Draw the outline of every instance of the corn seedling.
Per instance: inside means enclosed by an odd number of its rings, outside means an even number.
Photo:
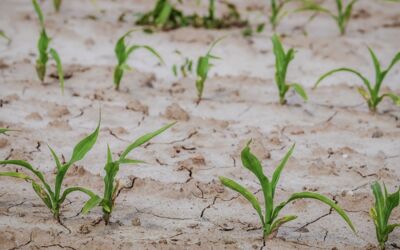
[[[51,188],[49,183],[45,180],[44,173],[36,169],[30,164],[28,162],[21,160],[6,160],[0,161],[0,165],[10,164],[24,168],[34,175],[29,175],[19,172],[0,172],[0,176],[5,176],[17,178],[25,180],[31,183],[33,189],[39,197],[50,210],[57,221],[61,223],[60,216],[60,209],[69,194],[79,191],[84,193],[91,198],[84,205],[84,210],[92,204],[97,202],[102,199],[96,195],[91,191],[85,188],[79,187],[69,187],[62,191],[63,182],[68,169],[75,163],[83,159],[87,153],[91,150],[97,139],[99,131],[100,121],[95,131],[81,141],[75,146],[70,160],[66,163],[62,163],[53,149],[49,147],[51,153],[55,162],[57,172],[54,189]]]
[[[346,28],[350,20],[352,12],[353,7],[358,0],[352,0],[346,5],[345,6],[342,0],[336,0],[336,2],[337,12],[335,13],[323,7],[318,3],[312,0],[303,1],[304,5],[303,7],[298,10],[301,11],[310,11],[319,12],[327,14],[332,17],[335,21],[340,31],[340,35],[344,35],[346,31]]]
[[[196,82],[197,96],[198,98],[196,103],[199,104],[202,98],[204,87],[205,81],[207,80],[209,71],[212,68],[213,64],[211,64],[211,60],[216,59],[220,59],[220,58],[211,54],[212,50],[216,45],[216,44],[226,37],[222,37],[214,41],[211,45],[208,51],[205,56],[200,56],[197,61],[197,67],[196,71],[197,77]]]
[[[202,27],[209,29],[219,29],[233,27],[244,27],[249,23],[242,19],[234,4],[229,3],[225,1],[223,3],[228,7],[228,13],[221,18],[217,18],[215,14],[216,12],[216,0],[209,0],[208,15],[204,16],[200,16],[197,14],[189,15],[185,15],[182,11],[177,9],[169,0],[158,0],[153,10],[141,16],[136,22],[136,24],[141,25],[152,26],[158,29],[167,30],[175,29],[177,28],[191,26],[198,28]],[[146,29],[147,32],[152,30]],[[182,3],[182,0],[177,2]]]
[[[131,164],[144,163],[143,161],[134,159],[126,158],[131,151],[149,141],[153,138],[162,133],[176,123],[172,123],[163,127],[158,130],[151,133],[146,134],[140,137],[127,147],[120,156],[118,160],[113,160],[111,151],[109,147],[107,149],[107,162],[104,169],[106,173],[104,180],[104,195],[102,199],[98,200],[96,199],[97,203],[91,203],[91,206],[87,206],[83,211],[85,213],[97,205],[101,205],[103,212],[103,219],[105,224],[109,224],[110,217],[112,212],[115,205],[115,201],[120,191],[119,182],[115,180],[115,178],[119,171],[120,165],[127,164]]]
[[[306,102],[308,98],[306,93],[304,89],[300,84],[296,83],[287,83],[286,78],[287,71],[289,64],[294,58],[295,51],[291,48],[286,53],[279,38],[276,34],[272,37],[273,49],[275,57],[275,79],[279,92],[280,104],[286,104],[286,97],[285,99],[286,94],[290,88],[293,88],[296,93],[301,96]]]
[[[291,202],[298,199],[314,199],[326,204],[336,211],[345,221],[355,233],[355,229],[351,221],[342,208],[341,208],[332,200],[320,194],[312,192],[304,192],[294,193],[285,201],[274,207],[274,202],[276,187],[278,183],[281,173],[292,153],[295,145],[291,147],[275,170],[271,179],[264,175],[263,168],[257,157],[250,152],[249,144],[252,142],[250,140],[241,153],[241,158],[243,166],[254,174],[260,182],[264,198],[264,216],[263,214],[261,206],[257,198],[247,189],[231,179],[224,177],[219,177],[223,185],[237,192],[250,202],[253,207],[256,211],[260,219],[263,229],[263,234],[264,240],[275,235],[280,227],[284,224],[297,218],[295,215],[289,215],[278,218],[279,214],[283,208]]]
[[[41,28],[40,36],[38,42],[38,46],[37,44],[39,55],[36,61],[36,70],[38,77],[43,84],[46,73],[46,69],[48,60],[50,55],[54,60],[56,64],[58,76],[59,78],[61,90],[63,93],[64,89],[64,75],[61,60],[58,53],[55,49],[51,48],[49,50],[49,46],[51,39],[47,34],[44,24],[44,19],[41,8],[36,0],[32,0],[34,8],[39,20]]]
[[[61,3],[62,5],[62,0],[53,0],[53,5],[56,12],[59,12],[60,11]]]
[[[400,198],[400,188],[395,192],[390,194],[387,190],[385,185],[383,185],[383,192],[381,186],[378,182],[374,182],[371,187],[375,198],[375,202],[374,206],[370,210],[370,215],[375,225],[377,240],[378,240],[380,249],[385,249],[385,244],[388,240],[389,234],[393,232],[393,230],[400,226],[400,223],[393,224],[389,224],[389,220],[392,212],[395,208],[399,206]]]
[[[280,21],[284,16],[288,14],[288,12],[284,10],[285,5],[289,4],[288,3],[294,1],[292,0],[270,0],[270,4],[271,12],[269,18],[269,20],[271,24],[274,31],[275,31]]]
[[[172,69],[174,76],[178,76],[178,72],[179,70],[183,77],[188,77],[186,76],[190,73],[192,73],[193,67],[193,62],[192,60],[188,58],[183,56],[181,52],[177,50],[175,53],[181,56],[184,60],[184,62],[180,65],[174,64],[172,68]]]
[[[366,101],[371,112],[376,112],[378,104],[382,101],[384,97],[390,98],[395,105],[400,106],[400,97],[394,93],[387,93],[380,95],[380,90],[384,80],[387,75],[396,63],[400,62],[400,52],[397,53],[386,70],[382,70],[381,65],[374,52],[371,48],[368,48],[374,65],[375,71],[375,85],[372,85],[370,81],[360,73],[354,69],[348,68],[341,68],[335,69],[326,73],[319,78],[314,87],[315,89],[319,84],[319,83],[327,77],[338,72],[348,72],[353,74],[357,76],[363,81],[364,87],[359,87],[358,90],[361,95]]]
[[[128,59],[131,54],[132,53],[138,49],[142,48],[147,50],[156,57],[157,57],[160,62],[164,64],[164,62],[162,58],[152,47],[145,45],[137,45],[127,46],[125,42],[125,38],[131,34],[134,30],[131,30],[126,33],[121,37],[119,39],[116,44],[115,49],[115,53],[118,63],[114,70],[114,80],[115,90],[119,90],[120,83],[122,78],[125,71],[131,69],[127,63]]]

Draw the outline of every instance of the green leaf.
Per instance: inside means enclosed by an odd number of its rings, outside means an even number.
[[[5,134],[10,131],[14,131],[14,130],[6,128],[0,128],[0,134]]]
[[[138,147],[152,139],[171,127],[177,123],[175,122],[170,124],[169,124],[153,132],[146,134],[142,136],[137,139],[125,149],[123,153],[121,154],[120,159],[121,160],[125,159],[128,154],[134,149],[137,147]]]
[[[382,95],[382,98],[386,97],[390,98],[395,105],[400,106],[400,96],[397,95],[393,93],[386,93]]]
[[[363,82],[366,87],[368,88],[369,92],[371,92],[373,91],[370,84],[369,80],[367,79],[360,73],[355,70],[348,68],[337,68],[339,69],[332,70],[328,72],[321,76],[315,84],[313,88],[315,89],[319,84],[320,82],[329,76],[335,73],[340,72],[349,72],[354,74],[360,78]]]
[[[294,83],[289,85],[291,86],[289,87],[292,87],[295,91],[296,92],[306,101],[308,100],[308,97],[304,89],[300,84]]]
[[[134,164],[147,163],[144,161],[132,159],[129,159],[125,158],[120,160],[116,163],[121,164]]]
[[[277,184],[279,181],[280,176],[283,169],[287,163],[293,152],[295,145],[295,143],[289,150],[279,164],[275,170],[273,174],[273,176],[271,182],[272,194],[274,198],[275,191]]]
[[[400,63],[400,52],[398,52],[394,57],[391,62],[387,69],[386,68],[385,72],[389,72],[399,61]]]
[[[370,99],[369,93],[362,87],[358,87],[357,89],[361,96],[367,101],[371,100]]]
[[[307,192],[298,192],[300,193],[295,193],[291,195],[289,199],[285,202],[286,204],[297,199],[302,199],[306,198],[311,199],[315,199],[320,201],[326,204],[335,210],[346,222],[352,230],[353,232],[357,232],[356,231],[351,221],[343,209],[337,205],[334,201],[322,195],[317,193]]]
[[[96,195],[92,197],[87,201],[82,209],[82,213],[85,214],[86,214],[95,207],[99,205],[102,201],[102,198]]]
[[[151,47],[146,45],[145,45],[141,47],[145,49],[146,49],[155,56],[157,57],[162,64],[166,64],[165,63],[163,59],[157,51]]]
[[[36,0],[32,0],[32,3],[34,7],[34,9],[37,15],[40,22],[41,27],[44,29],[44,19],[42,11],[40,7],[40,6]]]
[[[98,196],[90,190],[82,187],[71,187],[66,189],[65,189],[61,197],[58,202],[60,203],[58,204],[62,204],[65,200],[68,195],[74,192],[80,192],[84,193],[90,197],[91,198]]]
[[[30,171],[36,176],[38,177],[38,178],[43,184],[48,192],[53,196],[53,193],[50,187],[45,180],[44,175],[39,171],[33,168],[28,162],[21,160],[3,160],[5,161],[0,161],[0,165],[4,165],[9,164],[16,165],[24,168]]]
[[[271,227],[271,232],[269,233],[272,233],[277,230],[279,229],[279,227],[286,223],[296,219],[299,217],[292,215],[288,216],[285,216],[278,219],[273,223]]]
[[[62,65],[61,60],[57,51],[52,48],[49,51],[49,52],[55,61],[56,63],[57,70],[60,83],[60,88],[61,86],[62,93],[64,93],[64,76],[63,69]]]
[[[253,155],[250,151],[250,149],[249,145],[252,141],[250,139],[241,153],[241,158],[243,166],[249,170],[262,182],[266,179],[268,180],[268,178],[264,175],[263,170],[261,164],[255,155]]]
[[[17,178],[26,180],[27,181],[33,181],[33,179],[29,176],[23,173],[15,172],[0,172],[0,176],[4,176]]]
[[[38,184],[36,182],[32,181],[32,186],[37,195],[38,195],[45,204],[49,209],[52,209],[52,202],[50,197],[42,187]]]
[[[69,166],[76,162],[84,158],[87,153],[89,152],[96,142],[99,133],[100,123],[101,118],[99,118],[99,121],[97,126],[94,132],[93,132],[88,136],[82,140],[74,147],[73,152],[71,158],[69,162]]]
[[[62,167],[62,165],[57,155],[53,149],[48,145],[48,147],[51,153],[53,158],[56,163],[57,170],[60,170]]]
[[[7,39],[8,45],[11,41],[11,39],[6,35],[4,31],[0,30],[0,37],[4,38],[6,41]]]
[[[264,224],[264,219],[263,217],[261,208],[259,203],[256,197],[249,191],[244,187],[232,180],[231,179],[220,176],[219,178],[222,184],[227,187],[239,193],[250,202],[256,211],[259,216],[262,223],[263,226]]]
[[[165,2],[160,13],[157,17],[155,21],[156,26],[161,27],[163,27],[169,19],[170,16],[172,11],[172,6],[167,2]]]

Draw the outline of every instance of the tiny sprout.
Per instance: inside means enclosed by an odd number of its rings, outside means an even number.
[[[375,227],[376,231],[376,235],[379,245],[380,249],[385,249],[385,244],[388,240],[389,234],[393,232],[393,230],[400,226],[400,223],[393,224],[389,224],[389,220],[392,212],[395,208],[399,206],[400,196],[400,188],[395,192],[390,194],[387,190],[385,185],[383,185],[383,192],[382,188],[378,182],[374,182],[371,186],[375,200],[374,206],[370,210],[370,215],[373,220]]]
[[[264,175],[263,167],[257,157],[250,152],[249,144],[252,142],[250,140],[241,153],[241,158],[243,166],[254,174],[260,182],[264,198],[264,205],[265,211],[263,216],[263,214],[261,206],[256,196],[246,188],[231,179],[224,177],[219,177],[222,184],[240,194],[252,204],[258,215],[263,228],[263,234],[264,240],[274,236],[282,225],[297,218],[295,215],[289,215],[278,218],[279,214],[283,208],[291,202],[298,199],[314,199],[322,202],[326,204],[336,211],[345,221],[355,233],[355,229],[351,221],[342,208],[341,208],[332,200],[320,194],[312,192],[304,192],[294,193],[285,201],[274,207],[274,201],[276,188],[282,171],[290,157],[294,148],[294,144],[289,150],[276,168],[271,179]]]
[[[83,212],[86,213],[94,207],[98,205],[102,206],[103,214],[103,219],[106,225],[109,224],[110,217],[114,207],[116,199],[120,191],[119,182],[114,179],[118,173],[120,165],[127,164],[133,164],[144,163],[143,161],[134,159],[126,158],[131,151],[149,141],[174,125],[176,123],[172,123],[165,126],[156,131],[144,135],[140,137],[127,147],[119,157],[119,159],[114,161],[112,158],[112,154],[109,146],[107,149],[107,162],[104,168],[106,174],[104,178],[104,194],[103,198],[96,200],[96,203],[91,203],[91,206],[86,206]]]
[[[209,71],[213,65],[209,62],[213,59],[222,59],[218,57],[211,54],[212,49],[216,46],[216,44],[225,38],[226,37],[221,37],[213,42],[210,47],[206,55],[202,56],[199,57],[197,61],[197,67],[196,71],[197,77],[196,82],[197,96],[198,98],[196,102],[198,105],[202,99],[205,81],[207,80]]]
[[[131,34],[134,30],[131,30],[126,33],[121,37],[119,39],[116,44],[115,49],[115,53],[118,63],[115,68],[114,71],[114,80],[115,90],[119,90],[120,83],[123,75],[125,71],[131,69],[127,63],[129,57],[131,53],[138,49],[142,48],[147,50],[156,57],[157,57],[162,64],[164,64],[164,62],[162,58],[152,47],[145,45],[134,45],[130,46],[130,47],[125,44],[125,38]]]
[[[51,39],[47,34],[44,24],[44,18],[40,6],[36,0],[32,0],[34,8],[39,20],[41,28],[40,36],[37,44],[39,55],[36,61],[36,71],[39,79],[43,84],[46,73],[46,67],[49,57],[49,53],[56,63],[57,71],[59,78],[60,83],[61,91],[64,92],[64,75],[61,60],[58,53],[55,49],[51,48],[49,50],[49,46]]]
[[[181,65],[174,64],[172,68],[172,69],[174,76],[178,76],[178,68],[183,77],[187,77],[188,73],[192,73],[193,67],[193,61],[190,59],[186,57],[184,57],[180,51],[177,50],[174,52],[182,57],[183,57],[184,61]]]
[[[295,51],[291,48],[286,53],[279,38],[276,34],[272,37],[273,49],[275,57],[275,79],[279,92],[280,104],[286,104],[286,98],[285,98],[287,91],[291,88],[306,101],[308,100],[307,94],[301,84],[295,83],[286,83],[286,77],[287,71],[289,64],[294,58]]]
[[[97,139],[100,125],[100,119],[96,129],[96,130],[77,144],[74,148],[71,158],[67,163],[61,163],[61,162],[57,155],[51,147],[48,147],[54,159],[56,167],[56,177],[54,189],[51,188],[49,183],[45,179],[43,172],[36,169],[30,164],[28,162],[21,160],[6,160],[0,161],[0,165],[4,165],[9,164],[21,167],[31,172],[33,176],[28,175],[20,172],[0,172],[0,176],[5,176],[23,179],[31,183],[33,189],[46,206],[50,210],[57,221],[61,223],[60,216],[60,209],[69,194],[76,191],[83,192],[91,198],[85,203],[83,210],[86,210],[86,207],[90,207],[92,203],[96,203],[100,198],[91,191],[85,188],[79,187],[68,187],[62,193],[62,184],[69,168],[75,163],[83,159],[87,153],[91,150]]]
[[[382,101],[384,97],[390,98],[395,105],[400,106],[400,96],[390,92],[380,95],[380,90],[384,80],[386,76],[392,68],[396,63],[400,62],[400,51],[395,55],[390,64],[386,70],[382,70],[381,65],[374,52],[371,48],[368,48],[374,65],[375,71],[375,85],[371,85],[371,82],[359,72],[353,69],[349,68],[340,68],[332,70],[326,73],[319,78],[314,87],[315,89],[323,79],[331,75],[342,71],[351,73],[359,77],[362,81],[366,88],[360,87],[359,86],[358,90],[360,94],[366,101],[371,112],[376,112],[378,104]]]

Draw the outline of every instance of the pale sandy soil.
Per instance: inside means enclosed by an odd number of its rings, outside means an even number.
[[[87,216],[78,214],[85,197],[72,195],[63,209],[65,227],[58,224],[35,195],[28,183],[0,177],[0,249],[258,249],[262,247],[261,233],[255,212],[247,202],[231,191],[223,188],[217,178],[222,175],[238,180],[255,192],[260,188],[254,177],[241,166],[239,154],[246,140],[254,138],[253,151],[260,157],[268,174],[295,141],[296,149],[285,170],[278,186],[277,200],[282,201],[292,192],[304,190],[318,191],[336,200],[348,213],[358,230],[358,235],[353,234],[341,219],[326,206],[311,200],[298,201],[284,209],[284,214],[299,214],[298,219],[282,227],[276,238],[267,242],[266,249],[374,249],[375,233],[368,212],[373,200],[369,185],[376,180],[384,181],[393,191],[399,185],[400,133],[400,110],[387,101],[382,102],[378,114],[371,114],[354,87],[360,84],[358,79],[345,74],[328,79],[317,91],[309,92],[310,102],[304,103],[291,92],[286,106],[277,105],[277,92],[273,79],[274,72],[270,38],[272,33],[269,27],[261,34],[249,39],[243,38],[237,29],[218,31],[183,29],[149,35],[137,31],[129,40],[133,43],[146,43],[156,48],[163,56],[168,65],[161,66],[145,52],[138,52],[129,62],[136,70],[125,75],[119,93],[112,89],[112,71],[115,61],[113,47],[118,37],[133,26],[133,13],[150,9],[153,1],[98,1],[97,9],[89,1],[65,0],[60,14],[55,14],[49,0],[42,3],[49,35],[53,37],[52,46],[60,52],[66,72],[73,74],[66,82],[65,95],[61,96],[57,80],[47,76],[45,86],[38,81],[34,70],[38,24],[29,0],[0,0],[0,26],[12,39],[10,46],[0,40],[0,127],[10,127],[20,130],[0,137],[0,159],[25,159],[46,173],[47,178],[54,180],[54,166],[47,144],[68,158],[76,142],[95,128],[100,106],[102,111],[101,131],[97,144],[84,160],[72,168],[66,180],[67,185],[83,185],[101,194],[107,143],[117,155],[133,139],[176,119],[179,124],[132,154],[150,164],[122,167],[118,177],[129,186],[134,179],[133,188],[123,190],[117,202],[110,227],[96,222],[102,215],[98,207]],[[333,20],[321,15],[306,27],[308,37],[297,28],[307,21],[307,14],[293,14],[283,21],[278,31],[286,35],[283,41],[286,47],[296,47],[297,53],[288,73],[288,80],[302,83],[309,89],[322,73],[337,66],[353,66],[373,78],[373,70],[366,46],[374,48],[385,66],[399,49],[400,6],[379,1],[363,0],[355,7],[355,19],[349,24],[347,36],[340,37]],[[205,99],[199,106],[195,105],[194,78],[178,79],[172,75],[171,66],[181,60],[172,52],[177,49],[193,58],[205,52],[210,42],[223,35],[230,35],[214,52],[224,60],[216,62],[205,90]],[[239,8],[256,23],[262,20],[267,7],[257,1],[237,1]],[[387,77],[385,85],[400,94],[400,66]],[[400,229],[390,236],[388,247],[399,246]],[[123,11],[128,12],[124,23],[116,21]],[[2,170],[16,170],[11,166],[1,166]],[[192,12],[195,6],[189,4],[185,11]],[[250,12],[245,11],[246,7],[259,10]],[[399,220],[400,215],[398,210],[393,218]],[[56,71],[52,64],[49,74]]]

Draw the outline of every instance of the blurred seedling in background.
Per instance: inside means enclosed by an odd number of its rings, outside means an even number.
[[[396,63],[400,62],[400,52],[397,53],[386,70],[382,70],[381,65],[374,52],[371,48],[368,48],[374,65],[375,71],[375,85],[372,85],[370,81],[360,73],[354,69],[348,68],[341,68],[335,69],[326,73],[319,78],[314,87],[315,89],[319,84],[319,83],[327,77],[338,72],[348,72],[353,74],[357,76],[363,81],[364,87],[359,87],[358,91],[361,95],[366,101],[371,112],[376,112],[378,104],[385,98],[390,98],[395,105],[400,106],[400,96],[394,93],[390,92],[380,95],[380,91],[384,80],[387,75]]]
[[[163,65],[165,63],[164,62],[162,58],[152,47],[145,45],[137,45],[127,46],[124,39],[136,30],[131,30],[126,33],[121,37],[120,37],[115,46],[115,53],[118,63],[115,68],[114,71],[114,85],[116,90],[119,90],[120,85],[123,75],[126,70],[131,70],[130,66],[128,65],[128,61],[130,54],[139,49],[145,49],[155,56]]]
[[[282,18],[288,14],[289,12],[284,10],[284,7],[289,3],[294,1],[296,0],[270,0],[270,4],[271,12],[269,18],[269,20],[271,24],[273,30],[275,31],[278,25]]]
[[[68,195],[76,191],[83,192],[91,198],[85,203],[83,210],[87,207],[91,207],[93,203],[97,204],[101,198],[96,195],[91,191],[85,188],[79,187],[69,187],[63,190],[63,182],[66,174],[70,167],[77,162],[83,159],[87,153],[91,150],[97,139],[100,125],[100,120],[95,131],[81,141],[75,146],[70,160],[66,163],[62,163],[53,149],[49,147],[51,153],[55,162],[56,168],[56,176],[54,189],[51,188],[49,183],[45,180],[44,173],[36,169],[28,162],[21,160],[6,160],[0,161],[0,165],[4,165],[8,164],[17,166],[29,171],[33,175],[28,175],[22,172],[0,172],[0,176],[5,176],[17,178],[25,180],[31,183],[33,189],[46,206],[52,213],[55,219],[61,223],[60,216],[60,210]]]
[[[223,1],[229,12],[220,18],[216,17],[216,0],[209,0],[208,15],[204,16],[199,16],[198,14],[186,15],[168,0],[158,0],[152,10],[142,15],[136,22],[137,25],[142,25],[157,28],[155,29],[169,30],[183,27],[192,26],[197,28],[216,29],[235,27],[244,27],[249,23],[242,19],[234,4],[228,3],[227,1]],[[152,30],[148,28],[146,30],[151,32]],[[182,3],[182,1],[177,1],[178,3]]]
[[[208,77],[209,70],[214,66],[211,62],[213,60],[218,59],[222,59],[212,54],[211,53],[213,49],[217,44],[218,43],[226,37],[221,37],[213,42],[210,47],[208,51],[204,56],[200,56],[197,61],[197,66],[196,71],[197,77],[196,81],[197,97],[198,97],[196,102],[197,104],[198,105],[202,99],[204,87],[204,85]]]
[[[60,11],[61,3],[62,5],[62,0],[53,0],[53,5],[56,12],[59,12]]]
[[[350,20],[353,8],[353,7],[358,0],[353,0],[349,1],[347,5],[344,5],[344,1],[340,0],[335,0],[337,9],[336,13],[325,8],[320,4],[313,0],[304,0],[303,3],[303,7],[297,10],[300,11],[312,11],[318,13],[323,13],[327,14],[334,19],[339,29],[341,35],[344,35],[346,32],[346,28]]]
[[[373,220],[375,226],[376,232],[376,236],[381,250],[385,249],[385,244],[387,241],[390,234],[398,227],[400,227],[400,223],[390,224],[389,221],[392,212],[395,208],[399,206],[400,198],[400,188],[395,192],[390,194],[387,190],[385,185],[383,185],[383,192],[381,186],[378,182],[374,182],[371,186],[375,200],[374,206],[370,210],[370,215]]]
[[[38,48],[39,56],[36,62],[36,71],[39,79],[43,84],[46,73],[46,69],[48,60],[50,55],[54,60],[56,64],[58,76],[60,83],[61,91],[64,92],[64,75],[61,60],[58,53],[55,49],[51,48],[49,50],[49,46],[51,39],[47,34],[44,23],[44,18],[40,6],[36,0],[32,0],[34,8],[39,20],[41,28],[40,36],[38,42]]]
[[[2,38],[7,41],[7,44],[10,44],[11,43],[11,39],[6,35],[4,31],[0,30],[0,38]]]
[[[306,101],[308,100],[307,94],[301,84],[295,83],[287,83],[286,76],[289,64],[294,58],[295,52],[293,48],[289,49],[286,53],[279,38],[276,34],[272,37],[273,49],[275,57],[275,81],[277,85],[279,93],[280,104],[286,104],[286,100],[285,96],[290,88],[293,88],[296,93],[300,96]]]
[[[264,246],[266,239],[274,237],[277,233],[279,228],[284,224],[297,218],[295,215],[289,215],[278,218],[279,214],[283,208],[291,202],[300,199],[314,199],[326,204],[337,212],[355,233],[355,228],[343,209],[338,206],[334,201],[320,194],[312,192],[304,192],[294,193],[285,201],[274,207],[275,192],[281,173],[292,153],[294,148],[294,144],[290,149],[276,168],[271,179],[264,175],[263,168],[257,157],[250,152],[249,144],[252,142],[250,140],[241,153],[241,158],[243,166],[254,174],[257,178],[259,180],[264,198],[264,216],[263,214],[261,206],[256,196],[246,188],[231,179],[224,177],[219,177],[223,185],[241,194],[246,200],[250,202],[253,207],[256,211],[260,219],[263,229]]]
[[[193,69],[193,61],[187,57],[184,56],[180,51],[176,50],[175,53],[182,57],[184,61],[181,65],[174,64],[172,68],[173,74],[177,77],[180,71],[183,77],[187,77],[188,75],[188,74],[192,73]]]
[[[107,162],[104,168],[106,174],[104,178],[104,195],[102,199],[98,200],[96,199],[97,203],[91,203],[91,206],[87,206],[83,211],[85,213],[97,205],[101,205],[103,212],[103,219],[106,225],[109,224],[110,217],[114,208],[116,199],[118,196],[122,188],[120,186],[119,181],[115,180],[115,178],[119,171],[120,165],[144,163],[144,162],[140,160],[132,159],[128,158],[128,155],[131,151],[149,141],[153,138],[162,133],[176,123],[172,123],[163,127],[158,130],[151,133],[146,134],[140,137],[127,147],[119,157],[118,160],[113,160],[111,151],[109,147],[107,149]]]
[[[15,131],[17,130],[6,128],[0,128],[0,134],[8,135],[7,134],[7,132]]]

